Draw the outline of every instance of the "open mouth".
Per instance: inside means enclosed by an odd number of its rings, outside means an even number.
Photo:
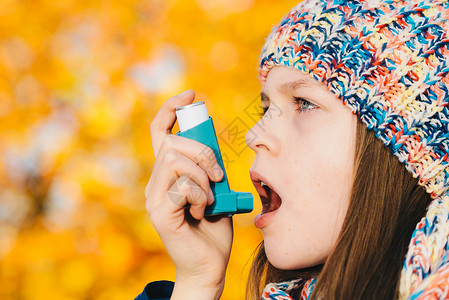
[[[261,197],[261,199],[263,207],[262,214],[277,210],[280,206],[282,202],[282,201],[279,195],[272,189],[266,184],[263,182],[261,182],[261,186],[263,187],[265,191],[267,196],[265,197]]]
[[[251,178],[254,185],[259,195],[262,202],[263,209],[261,214],[265,214],[276,210],[282,205],[282,200],[278,193],[274,190],[271,184],[264,178],[260,175],[254,172],[251,172]]]

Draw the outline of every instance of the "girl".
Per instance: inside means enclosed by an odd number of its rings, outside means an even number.
[[[449,112],[447,108],[449,97],[448,1],[377,1],[308,0],[301,3],[290,11],[273,30],[262,50],[259,75],[262,85],[261,99],[265,114],[247,135],[247,144],[257,154],[249,173],[263,203],[263,212],[255,218],[255,225],[262,230],[264,238],[253,263],[248,284],[248,299],[449,299],[449,196]],[[151,125],[152,142],[156,160],[146,191],[146,209],[176,267],[176,283],[158,282],[149,284],[137,299],[218,299],[221,295],[232,242],[232,224],[230,218],[203,218],[204,208],[213,202],[208,180],[219,181],[223,175],[215,165],[200,160],[196,154],[203,151],[203,144],[170,134],[175,118],[174,108],[194,102],[194,92],[187,91],[166,101]],[[175,187],[182,196],[178,201],[169,201]],[[192,197],[191,188],[200,189],[201,197]],[[184,209],[186,203],[191,205],[187,215]],[[270,113],[273,107],[282,113]]]

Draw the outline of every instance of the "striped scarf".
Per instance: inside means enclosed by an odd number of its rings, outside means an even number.
[[[300,295],[299,300],[307,300],[310,296],[316,282],[316,279],[311,279],[307,281],[301,279],[297,279],[299,280],[295,280],[278,283],[271,283],[266,286],[265,287],[262,293],[261,300],[293,300],[291,295],[296,294]]]

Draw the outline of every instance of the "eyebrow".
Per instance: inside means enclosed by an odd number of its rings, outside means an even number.
[[[314,81],[309,79],[310,78],[303,78],[305,79],[301,79],[294,81],[284,83],[278,87],[278,91],[283,94],[285,94],[293,91],[298,88],[306,88],[304,87],[311,88],[318,88],[321,86]],[[266,100],[270,100],[267,94],[265,94],[262,90],[261,95],[261,99],[262,101]]]

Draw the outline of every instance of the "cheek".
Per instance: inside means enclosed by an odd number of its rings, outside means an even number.
[[[279,226],[275,234],[264,234],[265,246],[265,250],[268,258],[271,264],[280,269],[289,270],[306,268],[324,263],[331,251],[335,243],[332,237],[336,223],[332,224],[332,229],[323,227],[323,219],[317,219],[318,223],[310,220],[314,219],[302,218],[300,219],[296,218],[296,222],[292,222],[288,217],[294,212],[290,211],[290,213],[282,214],[282,218],[292,227],[291,231],[285,230],[286,226]]]
[[[286,162],[284,166],[287,171],[286,182],[286,187],[290,190],[288,194],[300,192],[306,192],[322,194],[326,194],[330,197],[345,193],[351,187],[353,171],[354,150],[350,143],[344,143],[339,139],[331,135],[325,138],[320,138],[318,136],[306,137],[297,141],[293,147],[289,147]]]
[[[267,256],[275,261],[269,261],[287,269],[308,267],[324,262],[334,245],[340,231],[347,209],[352,184],[355,132],[329,126],[319,128],[323,130],[309,130],[302,133],[293,133],[290,137],[290,146],[285,154],[283,166],[286,171],[284,190],[283,210],[278,230],[283,232],[276,237],[267,239]]]
[[[301,180],[300,184],[292,184],[287,187],[288,191],[278,216],[278,223],[272,235],[267,234],[266,239],[267,255],[271,263],[281,269],[294,269],[305,268],[324,263],[332,250],[337,239],[346,213],[350,192],[348,181],[341,178],[334,178],[335,174],[339,174],[338,170],[319,168],[315,165],[311,170],[296,176]],[[305,160],[303,164],[309,164]]]
[[[288,139],[286,157],[290,157],[289,162],[290,168],[294,176],[289,176],[292,183],[296,183],[307,182],[309,187],[312,187],[329,190],[332,185],[334,191],[345,190],[351,185],[354,163],[355,136],[356,134],[356,118],[348,112],[339,119],[332,118],[324,113],[320,115],[311,117],[307,120],[301,123],[297,122],[294,126]]]

